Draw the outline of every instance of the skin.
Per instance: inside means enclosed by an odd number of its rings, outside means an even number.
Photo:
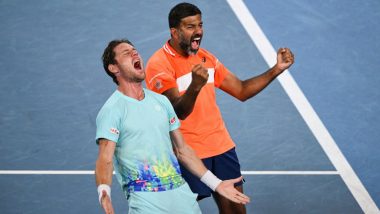
[[[111,72],[115,74],[119,83],[118,90],[125,95],[138,100],[144,99],[144,95],[142,82],[145,78],[145,73],[142,59],[134,47],[126,43],[122,43],[114,48],[116,64],[112,64],[108,67]],[[174,152],[179,161],[191,172],[199,178],[205,174],[207,170],[200,159],[196,156],[194,151],[186,144],[179,130],[169,132],[172,143]],[[104,184],[111,186],[112,182],[113,164],[113,157],[116,146],[115,142],[104,139],[99,139],[99,150],[98,157],[96,162],[95,177],[97,185]],[[250,201],[249,197],[238,191],[234,188],[234,184],[241,181],[242,177],[234,179],[222,181],[217,187],[215,192],[227,199],[239,204],[245,204]],[[113,214],[114,210],[109,196],[103,190],[101,200],[101,204],[106,214]],[[136,67],[136,63],[140,65]]]
[[[252,77],[243,81],[231,72],[225,78],[220,86],[220,89],[243,102],[258,94],[260,92],[266,87],[279,75],[294,63],[294,56],[289,48],[279,48],[277,52],[277,63],[271,68],[265,72],[257,76]],[[178,53],[185,57],[195,53],[199,49],[202,36],[203,36],[203,24],[201,15],[196,15],[183,18],[179,26],[175,28],[170,28],[171,36],[169,43]],[[208,77],[208,73],[206,68],[201,63],[193,67],[191,71],[192,75],[192,81],[184,94],[181,97],[177,88],[173,88],[169,89],[163,93],[171,101],[176,113],[181,120],[183,120],[193,112],[195,102],[198,95],[203,86],[207,83]],[[244,205],[234,203],[217,194],[212,194],[218,206],[220,213],[247,213]],[[242,186],[236,187],[239,192],[243,192]],[[199,42],[194,42],[194,38],[200,38]]]

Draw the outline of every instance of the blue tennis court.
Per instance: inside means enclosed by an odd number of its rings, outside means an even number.
[[[376,73],[380,65],[378,50],[380,46],[380,2],[373,0],[361,2],[326,1],[215,0],[211,1],[191,1],[203,11],[204,31],[202,46],[217,56],[221,62],[239,77],[245,79],[267,70],[275,60],[275,50],[284,46],[291,48],[296,58],[296,63],[256,97],[243,103],[218,90],[218,102],[231,135],[237,145],[237,150],[246,182],[244,188],[251,201],[247,208],[248,213],[379,213],[380,197],[380,160],[379,151],[380,127],[380,76]],[[95,142],[95,118],[100,108],[116,87],[103,70],[100,57],[109,41],[116,38],[129,38],[146,60],[169,39],[167,15],[171,7],[181,1],[102,1],[14,0],[10,1],[2,0],[0,4],[0,62],[2,76],[0,80],[0,131],[2,138],[0,145],[0,209],[3,214],[54,213],[103,213],[98,201],[93,172],[98,151]],[[127,203],[115,178],[112,188],[112,198],[116,213],[127,213]],[[203,213],[218,213],[214,201],[210,198],[200,202]]]

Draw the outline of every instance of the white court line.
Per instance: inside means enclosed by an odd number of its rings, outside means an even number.
[[[83,170],[0,170],[0,175],[93,175],[95,171],[87,170],[88,171]],[[244,175],[337,175],[340,174],[336,171],[242,171],[240,172]]]
[[[336,171],[242,171],[241,173],[244,175],[338,175],[340,174]]]
[[[94,174],[94,171],[88,170],[89,171],[81,170],[0,170],[0,175],[17,175],[15,174],[24,175],[77,175],[84,174],[82,175],[90,174]]]
[[[344,156],[336,144],[334,140],[318,116],[289,72],[286,71],[278,77],[280,83],[301,115],[338,172],[360,206],[365,213],[380,213],[379,210],[369,194]],[[270,67],[276,64],[276,51],[267,38],[242,0],[226,0],[243,26]]]

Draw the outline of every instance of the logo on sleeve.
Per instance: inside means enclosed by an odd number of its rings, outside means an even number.
[[[154,87],[158,90],[162,88],[163,86],[161,80],[157,80],[155,83]]]
[[[113,135],[114,134],[119,135],[119,130],[115,128],[111,128],[110,131]]]
[[[176,122],[176,118],[174,117],[172,117],[169,122],[170,122],[170,125],[174,124]]]

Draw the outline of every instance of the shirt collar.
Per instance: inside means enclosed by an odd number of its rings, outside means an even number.
[[[175,49],[171,46],[169,42],[171,40],[169,40],[164,44],[163,48],[165,52],[175,57],[177,54],[178,56],[181,55],[177,53]]]

